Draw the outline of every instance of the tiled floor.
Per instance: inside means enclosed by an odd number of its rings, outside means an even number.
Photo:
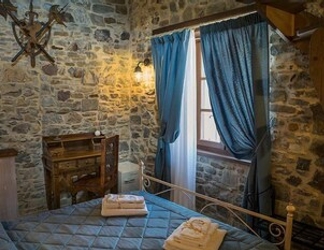
[[[314,250],[314,249],[307,247],[303,245],[301,245],[297,243],[292,243],[292,245],[291,250]]]

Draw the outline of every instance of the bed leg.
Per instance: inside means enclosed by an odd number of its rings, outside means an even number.
[[[287,223],[286,227],[285,242],[284,246],[284,250],[290,250],[291,248],[292,231],[293,225],[293,219],[294,213],[296,209],[291,203],[286,207],[287,212],[286,223]]]
[[[76,194],[72,193],[74,194],[71,194],[72,200],[72,204],[76,204]]]
[[[144,191],[145,190],[144,185],[143,175],[144,173],[145,165],[143,161],[140,161],[139,168],[140,173],[139,186],[140,190]]]

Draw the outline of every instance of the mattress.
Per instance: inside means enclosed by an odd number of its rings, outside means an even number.
[[[136,194],[143,195],[145,199],[148,211],[148,214],[144,216],[101,217],[101,199],[96,199],[55,210],[47,211],[32,215],[26,216],[16,221],[4,222],[0,222],[0,249],[5,250],[24,249],[22,250],[51,249],[72,249],[76,250],[91,249],[113,249],[124,250],[129,249],[134,250],[138,249],[149,250],[161,250],[165,239],[183,222],[187,220],[191,217],[204,216],[167,200],[166,200],[145,192],[137,192]],[[241,230],[219,222],[219,227],[228,231],[220,248],[222,250],[249,250],[253,249],[266,250],[278,249],[273,244]]]

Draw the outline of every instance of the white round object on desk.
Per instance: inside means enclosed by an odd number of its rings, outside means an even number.
[[[94,132],[95,136],[100,136],[101,134],[102,133],[98,130],[97,130]]]

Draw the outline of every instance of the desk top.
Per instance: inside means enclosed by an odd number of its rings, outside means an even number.
[[[92,133],[84,133],[80,134],[69,134],[65,135],[51,136],[43,137],[43,157],[47,158],[51,158],[51,162],[57,162],[73,160],[99,156],[101,155],[101,140],[105,138],[105,135],[96,136]]]
[[[101,156],[101,150],[99,149],[95,150],[90,150],[66,151],[63,152],[58,154],[53,154],[52,161],[55,162],[59,162],[73,160],[88,158]]]
[[[66,142],[71,141],[80,141],[90,139],[102,139],[106,137],[104,135],[96,136],[92,133],[84,133],[80,134],[70,134],[54,136],[46,136],[42,139],[48,143]]]

